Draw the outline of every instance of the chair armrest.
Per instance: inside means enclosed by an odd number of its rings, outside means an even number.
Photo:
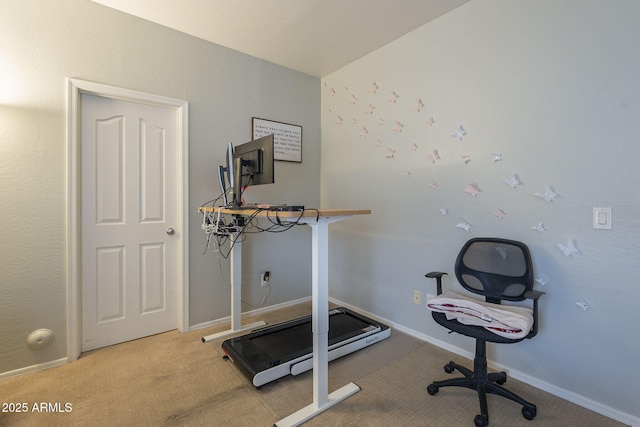
[[[530,290],[525,293],[525,297],[533,300],[533,311],[534,325],[532,330],[526,338],[531,338],[537,335],[538,329],[538,299],[546,293],[541,291],[535,290]]]
[[[535,290],[530,290],[525,293],[525,297],[529,299],[536,300],[540,298],[541,296],[545,294],[546,293],[541,291]]]
[[[432,278],[436,278],[440,276],[448,274],[445,272],[441,272],[435,271],[433,272],[432,272],[425,274],[425,277]]]
[[[447,274],[448,273],[435,271],[425,274],[425,277],[430,278],[434,278],[436,279],[437,287],[437,295],[443,294],[442,293],[442,276]]]

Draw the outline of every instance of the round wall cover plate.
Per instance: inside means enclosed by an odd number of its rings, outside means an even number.
[[[48,329],[39,329],[34,331],[29,335],[27,339],[28,347],[33,350],[39,350],[44,348],[48,346],[53,342],[54,336],[52,331]]]

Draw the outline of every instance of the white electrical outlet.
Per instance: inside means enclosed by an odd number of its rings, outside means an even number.
[[[264,287],[269,286],[270,282],[270,273],[271,272],[267,271],[263,273],[261,273],[260,277],[261,283],[261,287]]]
[[[414,290],[413,295],[413,300],[415,304],[421,304],[421,292],[418,290]]]

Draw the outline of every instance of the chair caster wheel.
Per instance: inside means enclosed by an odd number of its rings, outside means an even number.
[[[453,373],[455,369],[455,368],[449,363],[444,366],[444,368],[445,372],[451,374],[449,373]]]
[[[525,419],[529,420],[533,420],[537,414],[537,411],[535,407],[532,408],[528,407],[523,407],[522,410],[522,414]]]
[[[433,396],[434,395],[438,393],[439,389],[439,387],[434,384],[430,384],[427,388],[428,393]]]
[[[488,421],[488,417],[484,415],[476,415],[474,419],[475,426],[478,427],[484,427],[488,426],[489,422]]]

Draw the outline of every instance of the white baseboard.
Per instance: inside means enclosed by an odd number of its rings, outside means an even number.
[[[255,315],[272,311],[303,303],[311,301],[311,297],[305,297],[299,299],[286,302],[269,306],[268,307],[260,308],[242,313],[242,317],[249,315]],[[201,323],[195,325],[191,325],[187,331],[194,331],[225,323],[231,322],[231,316],[226,316],[226,317]]]
[[[573,392],[540,380],[522,372],[512,370],[507,367],[489,362],[489,367],[494,370],[508,372],[509,376],[553,395],[632,427],[640,427],[640,418],[632,416]],[[473,360],[474,354],[445,342],[391,321],[348,304],[334,298],[329,298],[332,303],[345,307],[386,324],[394,329],[444,349],[467,359]]]
[[[6,379],[25,375],[47,369],[67,364],[68,360],[67,357],[51,361],[14,370],[6,372],[0,373],[0,381]]]

